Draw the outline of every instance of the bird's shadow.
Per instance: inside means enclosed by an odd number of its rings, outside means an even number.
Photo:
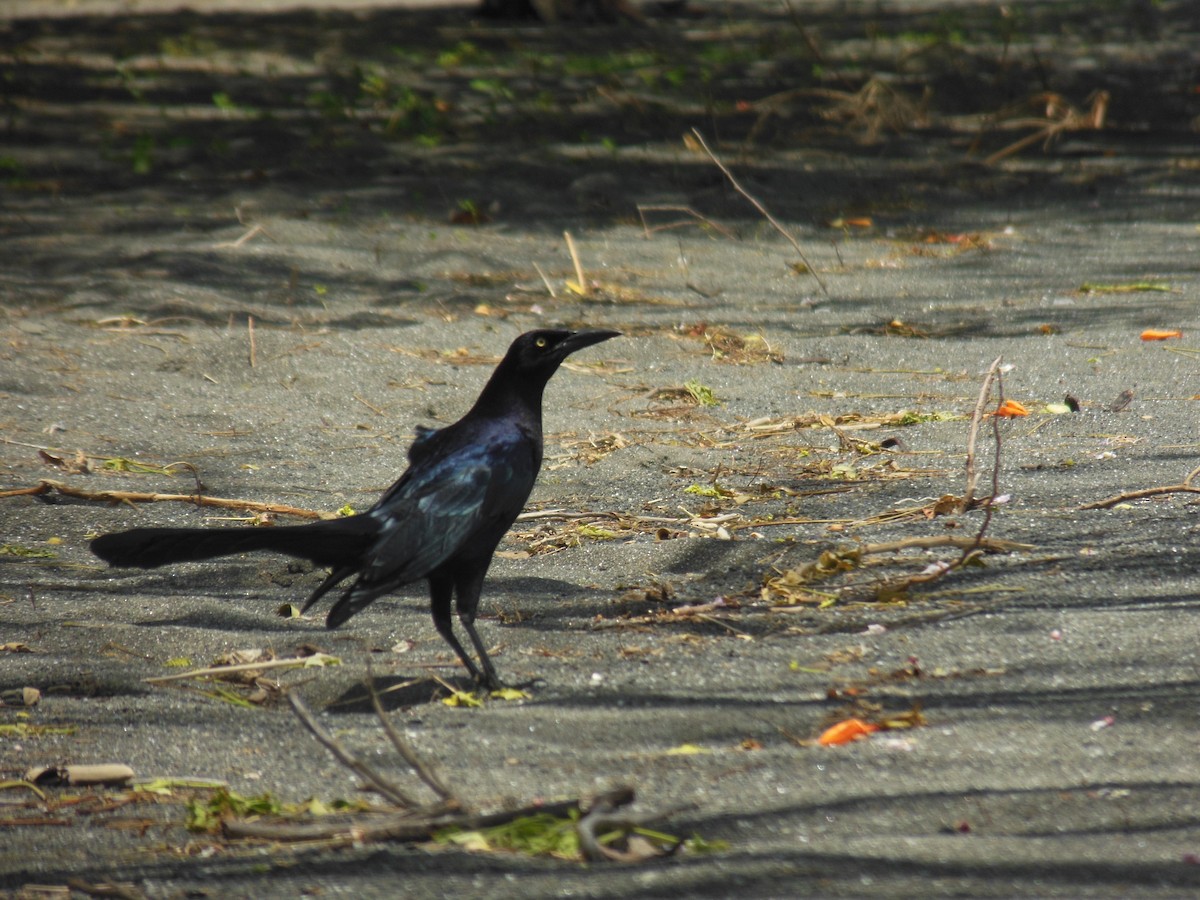
[[[425,705],[446,699],[451,696],[451,690],[469,693],[479,691],[479,685],[469,676],[447,676],[436,679],[422,676],[382,675],[372,677],[367,681],[356,683],[326,705],[325,710],[332,713],[372,713],[374,708],[371,695],[373,691],[384,711],[389,711]]]
[[[325,711],[340,713],[373,713],[372,692],[378,699],[381,707],[386,711],[411,708],[449,699],[454,691],[480,698],[485,697],[490,691],[466,675],[442,676],[435,678],[424,676],[383,675],[371,677],[353,685],[325,706]],[[537,678],[518,684],[506,684],[502,687],[520,690],[529,690],[545,683]]]

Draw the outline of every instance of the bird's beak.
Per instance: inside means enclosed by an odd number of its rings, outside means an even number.
[[[599,343],[621,335],[618,331],[607,330],[575,331],[567,337],[558,345],[558,349],[564,358],[572,353],[591,345]]]

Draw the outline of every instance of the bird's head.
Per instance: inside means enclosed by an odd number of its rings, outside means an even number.
[[[620,332],[608,330],[574,331],[553,329],[546,329],[527,332],[519,336],[511,345],[505,357],[504,365],[519,373],[549,378],[569,355],[578,350],[620,335]]]

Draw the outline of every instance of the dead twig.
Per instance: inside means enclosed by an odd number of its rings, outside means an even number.
[[[673,855],[683,844],[683,839],[677,839],[668,847],[646,846],[619,848],[603,843],[597,833],[609,833],[615,830],[626,833],[646,826],[665,817],[663,813],[635,815],[627,813],[616,814],[617,807],[629,802],[631,798],[622,793],[615,792],[595,799],[587,813],[581,817],[576,826],[581,851],[585,860],[592,862],[641,862],[648,858]]]
[[[992,117],[991,123],[994,128],[1013,128],[1034,127],[1035,131],[992,154],[983,161],[985,165],[993,165],[1041,140],[1045,151],[1066,132],[1103,129],[1111,96],[1108,91],[1098,90],[1089,97],[1090,105],[1086,110],[1077,109],[1061,95],[1053,92],[1043,92],[1034,95],[1025,103],[1041,112],[1033,117],[1021,117],[1010,109],[1004,110]],[[975,152],[982,141],[987,128],[986,123],[973,143],[969,153]]]
[[[245,500],[219,498],[198,494],[169,494],[115,490],[103,490],[95,491],[80,489],[54,480],[42,479],[37,486],[0,492],[0,499],[16,496],[37,496],[57,491],[65,496],[91,501],[115,503],[182,502],[198,506],[240,510],[246,512],[287,515],[308,519],[336,519],[339,514],[276,504]]]
[[[999,476],[1001,468],[1002,441],[999,429],[999,416],[992,416],[994,451],[990,496],[977,503],[974,498],[975,478],[974,463],[975,441],[983,408],[987,403],[994,380],[998,387],[998,404],[1004,404],[1003,378],[1000,367],[1002,357],[997,357],[986,374],[979,401],[972,418],[972,426],[968,442],[968,485],[959,511],[964,512],[982,505],[984,509],[983,519],[975,535],[962,548],[959,558],[950,563],[933,565],[920,573],[880,584],[875,595],[882,597],[906,592],[910,587],[939,579],[948,573],[965,567],[972,559],[984,549],[987,542],[985,536],[990,526],[999,492]]]
[[[370,766],[351,753],[332,735],[319,724],[307,706],[297,693],[289,691],[286,696],[294,712],[308,731],[345,766],[365,781],[380,794],[393,803],[406,809],[420,809],[420,804],[392,782],[386,779]]]
[[[904,595],[910,588],[937,580],[966,566],[981,553],[1024,551],[1035,549],[1030,545],[986,538],[999,496],[1002,445],[998,416],[991,417],[995,451],[991,477],[991,493],[987,498],[976,500],[975,495],[978,478],[975,459],[979,427],[992,394],[992,384],[998,385],[1001,405],[1003,401],[1001,358],[997,357],[987,371],[973,415],[967,443],[966,488],[962,498],[947,495],[917,511],[931,517],[953,512],[962,513],[982,507],[985,516],[972,537],[942,535],[876,544],[856,545],[823,552],[818,559],[765,580],[762,590],[764,600],[778,594],[791,599],[797,594],[818,596],[808,585],[828,579],[839,573],[860,568],[868,556],[888,554],[914,548],[953,547],[960,551],[957,559],[931,563],[918,572],[871,583],[877,601],[888,601]],[[837,593],[825,595],[832,600],[837,598]]]
[[[1079,506],[1079,510],[1104,509],[1111,508],[1120,503],[1143,499],[1150,497],[1174,493],[1200,493],[1200,486],[1193,484],[1194,479],[1200,474],[1200,466],[1188,473],[1184,480],[1178,484],[1128,491],[1123,492],[1104,499]]]
[[[823,281],[809,262],[798,242],[772,215],[761,202],[743,187],[728,168],[715,154],[706,143],[702,134],[698,129],[692,128],[692,132],[704,152],[725,176],[733,188],[753,205],[758,211],[793,247],[808,271],[816,281],[824,294],[828,295],[828,291]]]
[[[553,286],[546,274],[536,262],[533,262],[532,265],[540,277],[551,298],[556,298],[557,296]]]
[[[577,820],[576,828],[589,859],[630,862],[674,852],[679,844],[663,847],[661,837],[652,835],[645,848],[635,846],[631,835],[628,847],[619,849],[607,844],[610,830],[633,831],[663,815],[635,816],[616,812],[634,803],[634,789],[622,786],[594,796],[589,801],[579,798],[552,803],[538,802],[520,808],[485,814],[464,810],[452,793],[391,726],[379,702],[368,672],[368,686],[374,708],[393,745],[418,773],[424,782],[439,795],[441,802],[422,807],[343,746],[319,724],[303,700],[295,692],[288,692],[289,704],[307,730],[344,765],[399,808],[326,816],[304,821],[272,821],[228,819],[221,824],[226,838],[289,842],[321,842],[323,846],[346,846],[378,841],[422,842],[448,831],[483,831],[526,819]],[[607,831],[603,840],[596,835],[598,828]]]
[[[1034,545],[999,539],[983,538],[979,536],[963,537],[947,535],[908,538],[896,541],[862,545],[859,549],[863,554],[879,554],[892,553],[907,549],[926,549],[945,546],[967,549],[983,549],[995,552],[1029,551],[1035,549]]]
[[[79,892],[92,897],[115,898],[119,900],[145,900],[146,895],[139,890],[134,884],[125,882],[89,882],[81,878],[68,878],[67,885],[71,892]]]
[[[231,242],[219,242],[213,245],[214,249],[229,249],[238,248],[260,234],[265,234],[267,230],[260,224],[256,224],[251,227],[237,239]]]
[[[445,784],[437,773],[420,758],[397,731],[384,711],[372,679],[369,672],[365,685],[370,696],[373,708],[392,745],[428,787],[444,801],[456,807],[464,806],[461,802]]]

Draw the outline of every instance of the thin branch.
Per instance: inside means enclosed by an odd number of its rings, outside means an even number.
[[[806,257],[798,242],[772,215],[761,202],[743,187],[728,168],[715,154],[709,147],[698,129],[692,127],[692,133],[697,139],[704,152],[726,177],[733,188],[753,205],[759,212],[793,247],[806,267],[808,271],[817,282],[824,294],[828,295],[827,287]]]
[[[997,552],[1029,551],[1035,549],[1034,545],[999,539],[982,539],[978,536],[968,537],[960,537],[948,535],[926,537],[915,537],[889,542],[862,545],[856,548],[863,555],[892,553],[906,549],[928,549],[936,547],[949,546],[968,550],[981,548]]]
[[[1079,510],[1102,509],[1110,508],[1120,503],[1143,499],[1154,496],[1175,493],[1200,493],[1200,486],[1196,486],[1192,482],[1200,473],[1200,466],[1190,472],[1181,483],[1177,484],[1123,492],[1104,499],[1080,506]]]
[[[0,492],[0,499],[17,496],[46,494],[55,491],[67,496],[85,500],[114,503],[182,502],[204,507],[212,507],[245,511],[289,515],[309,519],[328,519],[337,518],[339,514],[294,507],[286,505],[243,500],[219,498],[198,494],[169,494],[113,490],[90,491],[73,487],[58,481],[42,479],[37,486]]]
[[[439,775],[420,758],[399,733],[385,713],[372,679],[369,674],[364,684],[370,696],[373,708],[391,743],[404,760],[408,763],[426,785],[444,801],[460,808],[463,804],[441,779]]]
[[[356,757],[318,723],[308,707],[297,693],[289,691],[287,696],[293,710],[307,730],[346,767],[370,784],[378,792],[391,802],[407,809],[419,809],[421,804],[409,796],[400,788],[382,776],[366,763]]]
[[[984,509],[983,520],[972,538],[953,538],[953,545],[961,549],[959,557],[952,562],[930,567],[920,573],[882,581],[876,589],[876,596],[903,592],[916,585],[925,584],[939,579],[951,572],[961,569],[979,552],[996,548],[1000,544],[1010,544],[1005,549],[1033,549],[1025,545],[1016,545],[1011,542],[991,541],[985,538],[994,514],[994,502],[999,494],[1002,444],[998,416],[992,417],[992,430],[995,449],[991,477],[991,493],[987,499],[978,503],[974,500],[976,473],[974,464],[978,427],[991,394],[993,380],[998,386],[999,402],[1004,404],[1003,378],[1000,368],[1001,357],[997,357],[988,370],[972,419],[967,451],[967,490],[958,506],[959,512],[964,512],[982,505]],[[863,553],[871,548],[865,546]]]

